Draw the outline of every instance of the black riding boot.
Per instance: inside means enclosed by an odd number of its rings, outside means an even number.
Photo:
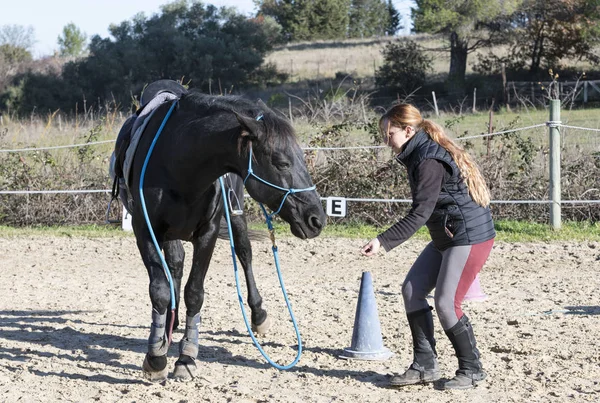
[[[435,349],[436,343],[434,337],[433,319],[431,311],[431,306],[430,308],[407,314],[409,324],[413,341],[413,363],[403,374],[394,376],[390,380],[391,386],[400,386],[431,382],[438,380],[441,376],[437,362],[437,353]]]
[[[476,342],[472,327],[467,316],[463,315],[460,319],[457,324],[445,332],[449,338],[453,346],[458,359],[459,367],[454,378],[444,384],[444,389],[467,389],[471,388],[484,380],[487,375],[483,370],[480,360],[480,353],[476,346]]]

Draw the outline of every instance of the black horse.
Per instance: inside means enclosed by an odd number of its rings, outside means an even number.
[[[246,178],[245,186],[250,196],[275,211],[289,224],[293,234],[302,239],[317,237],[326,223],[326,219],[318,193],[313,190],[293,194],[284,199],[286,192],[264,183],[256,177],[282,188],[306,189],[313,185],[290,122],[277,114],[260,101],[255,103],[241,97],[227,96],[212,96],[192,91],[182,95],[175,105],[156,143],[144,173],[143,194],[149,219],[158,244],[162,249],[174,283],[176,304],[178,309],[183,271],[184,251],[180,239],[193,243],[193,258],[191,270],[185,286],[186,325],[173,375],[177,378],[195,377],[200,313],[204,298],[204,281],[218,235],[224,209],[218,178],[231,172],[232,185],[241,194],[242,178]],[[169,326],[178,324],[177,314],[170,311],[171,295],[168,281],[142,211],[139,187],[144,162],[156,134],[173,103],[167,102],[159,107],[151,118],[137,146],[129,173],[129,194],[133,228],[141,255],[150,278],[149,291],[153,309],[148,351],[143,364],[144,373],[153,381],[167,377],[167,353],[170,341]],[[253,327],[263,333],[268,325],[267,313],[261,308],[262,300],[256,288],[251,266],[251,249],[245,217],[233,215],[232,224],[236,251],[244,269],[248,288],[248,299]],[[251,154],[253,175],[249,175],[249,158]]]

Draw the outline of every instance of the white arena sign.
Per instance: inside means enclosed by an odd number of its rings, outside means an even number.
[[[346,199],[341,197],[328,197],[326,200],[327,203],[326,210],[328,216],[337,217],[346,217]]]

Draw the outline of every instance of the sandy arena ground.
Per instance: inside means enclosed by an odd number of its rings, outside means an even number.
[[[431,385],[391,389],[386,386],[389,374],[404,369],[411,361],[411,341],[399,290],[405,274],[425,243],[411,240],[390,253],[371,258],[361,257],[358,252],[364,241],[327,238],[305,241],[289,238],[279,242],[284,279],[302,335],[304,350],[299,364],[290,371],[280,371],[270,367],[256,349],[246,331],[238,305],[228,244],[220,240],[206,283],[207,295],[202,317],[198,378],[185,383],[168,380],[161,384],[148,383],[142,376],[141,367],[149,334],[151,308],[148,293],[148,279],[133,237],[94,239],[37,236],[0,239],[0,259],[2,269],[0,323],[0,401],[7,402],[227,402],[589,402],[600,401],[600,243],[496,244],[481,277],[482,288],[489,298],[484,302],[466,302],[464,310],[472,318],[488,379],[486,383],[470,391],[439,391]],[[255,242],[254,247],[256,280],[274,324],[270,334],[261,339],[267,352],[282,365],[294,360],[296,340],[280,291],[268,242]],[[338,358],[339,352],[350,345],[362,271],[372,272],[384,345],[397,354],[385,362],[346,361]],[[435,318],[441,369],[450,378],[457,364],[451,346]],[[179,345],[173,343],[168,356],[170,369],[174,364]],[[182,333],[177,331],[173,339],[178,342]]]

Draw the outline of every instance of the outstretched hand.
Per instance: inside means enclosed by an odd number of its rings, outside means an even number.
[[[361,249],[361,254],[365,256],[372,256],[379,252],[380,246],[380,242],[378,238],[374,238]]]

